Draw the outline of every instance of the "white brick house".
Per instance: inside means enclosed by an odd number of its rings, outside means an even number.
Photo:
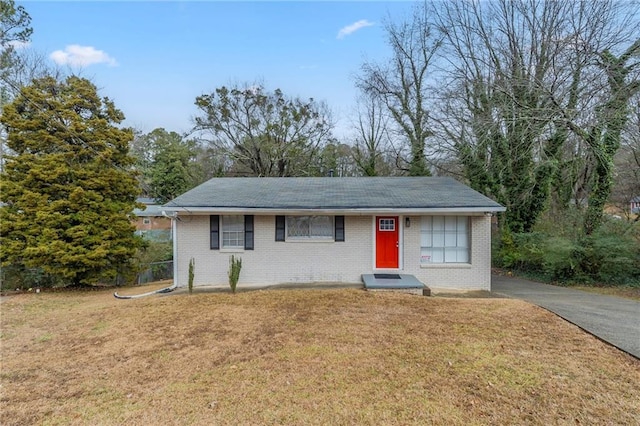
[[[173,216],[175,284],[179,287],[187,286],[189,259],[195,259],[195,285],[225,285],[228,281],[227,275],[230,255],[241,256],[243,264],[238,288],[288,283],[308,283],[329,282],[360,283],[362,274],[383,273],[411,274],[433,290],[490,290],[491,214],[506,210],[502,206],[468,187],[449,178],[395,177],[368,178],[215,178],[172,200],[163,207],[168,215]]]

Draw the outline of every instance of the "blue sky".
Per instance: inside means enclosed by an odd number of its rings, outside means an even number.
[[[54,63],[91,79],[100,90],[101,95],[111,97],[127,118],[125,124],[147,132],[159,127],[180,132],[187,132],[197,111],[193,104],[197,95],[213,91],[216,87],[237,83],[263,81],[269,90],[279,88],[288,95],[327,101],[337,123],[336,135],[346,137],[355,97],[354,77],[364,60],[383,60],[389,56],[382,21],[388,16],[398,20],[407,17],[412,7],[411,2],[287,2],[188,2],[104,2],[94,1],[78,2],[16,1],[23,5],[32,18],[33,33],[31,47]]]

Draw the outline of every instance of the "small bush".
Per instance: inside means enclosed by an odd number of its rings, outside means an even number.
[[[232,293],[236,293],[236,287],[239,279],[240,273],[242,266],[242,260],[239,256],[237,259],[234,255],[230,255],[230,263],[228,275],[229,279],[229,283]]]
[[[541,270],[542,258],[544,251],[544,236],[539,233],[518,233],[514,234],[509,233],[501,239],[501,247],[499,253],[499,257],[501,257],[501,264],[503,268],[531,271],[537,271]]]
[[[493,238],[499,242],[499,245],[491,247],[496,255],[491,257],[494,259],[496,266],[509,269],[519,269],[522,259],[521,255],[513,239],[513,234],[512,234],[506,230],[497,238]]]
[[[195,273],[195,262],[194,258],[191,258],[189,263],[188,272],[188,290],[189,294],[193,294],[193,285]]]
[[[590,267],[589,271],[596,281],[600,283],[621,284],[632,284],[640,282],[640,223],[630,225],[623,221],[612,221],[604,223],[602,227],[586,241],[586,251],[584,260]]]
[[[575,275],[577,271],[578,263],[575,257],[577,248],[575,243],[571,239],[564,237],[549,237],[544,242],[541,254],[541,265],[543,273],[552,280],[557,281],[564,281],[572,279]]]

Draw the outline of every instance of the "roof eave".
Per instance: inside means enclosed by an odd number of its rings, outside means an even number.
[[[506,208],[501,206],[450,207],[434,207],[418,208],[410,207],[404,208],[400,207],[388,208],[257,208],[235,207],[188,207],[164,206],[162,210],[168,214],[175,213],[179,215],[235,214],[276,215],[302,215],[306,214],[349,215],[399,214],[406,215],[437,214],[459,214],[482,215],[489,213],[505,212]]]

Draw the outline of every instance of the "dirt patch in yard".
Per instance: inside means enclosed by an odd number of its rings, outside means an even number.
[[[132,300],[117,300],[108,292],[24,295],[8,298],[2,305],[1,424],[130,424],[513,424],[640,424],[640,362],[542,309],[517,300],[499,299],[434,298],[348,289],[299,291],[277,290],[245,292],[234,295],[226,293],[164,295]]]

